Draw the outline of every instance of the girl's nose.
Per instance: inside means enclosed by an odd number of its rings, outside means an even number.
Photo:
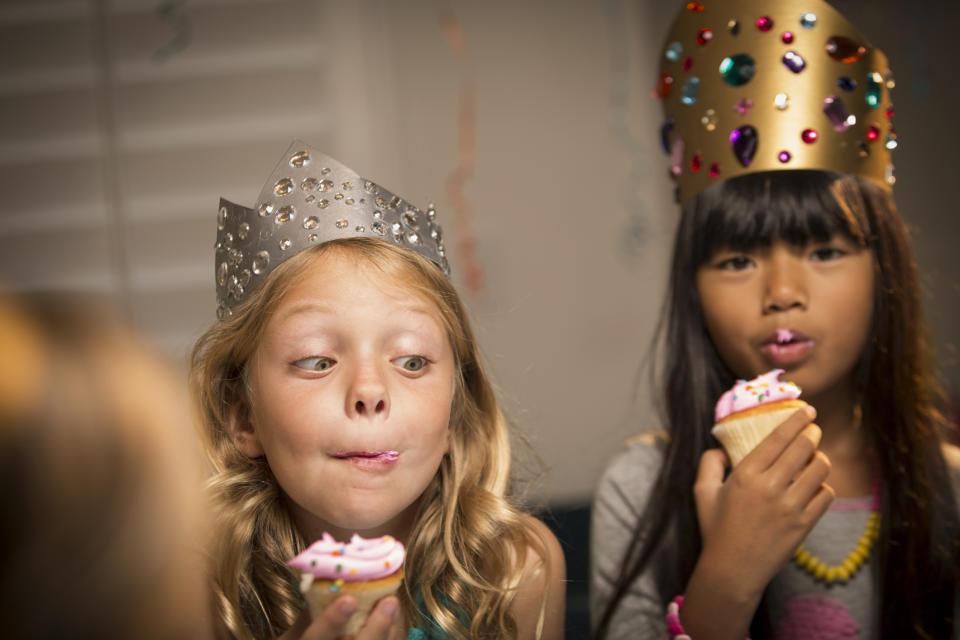
[[[356,374],[348,391],[346,399],[346,413],[352,418],[372,418],[377,417],[384,418],[388,416],[390,407],[389,395],[382,374],[375,365],[369,364],[358,367]]]
[[[773,313],[806,308],[808,300],[802,269],[795,257],[786,255],[773,256],[768,264],[767,279],[763,305],[764,313]]]

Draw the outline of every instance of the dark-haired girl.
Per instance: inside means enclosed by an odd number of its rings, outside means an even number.
[[[682,3],[664,42],[658,89],[666,117],[660,131],[681,209],[654,362],[662,416],[611,463],[598,486],[593,509],[591,606],[597,638],[778,639],[960,638],[960,516],[960,450],[947,444],[948,425],[938,409],[941,398],[928,358],[915,262],[906,228],[893,199],[893,161],[898,140],[892,121],[894,84],[887,58],[838,11],[822,0],[706,0]],[[749,380],[776,368],[784,370],[781,379],[798,384],[809,407],[798,409],[734,466],[711,433],[715,403],[738,379]]]
[[[935,407],[936,389],[927,366],[915,266],[905,229],[889,192],[867,180],[823,171],[775,171],[742,175],[704,189],[684,207],[676,236],[668,297],[661,325],[665,438],[651,434],[633,441],[606,471],[595,498],[592,534],[592,609],[598,638],[663,638],[670,632],[665,611],[678,594],[685,594],[675,618],[691,638],[958,638],[957,609],[960,454],[943,439],[945,424]],[[751,378],[775,366],[786,369],[784,377],[798,384],[817,415],[799,410],[727,475],[728,460],[710,433],[715,400],[739,378]],[[827,567],[855,564],[849,580],[820,578],[792,557],[799,544]],[[879,512],[879,537],[874,544],[862,544],[874,512]],[[777,350],[767,347],[786,328],[797,347]]]

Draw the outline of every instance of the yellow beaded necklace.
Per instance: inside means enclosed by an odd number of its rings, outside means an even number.
[[[871,455],[874,459],[873,501],[865,530],[854,548],[840,564],[831,566],[822,561],[818,556],[805,549],[802,543],[797,547],[792,556],[794,562],[802,569],[818,580],[824,581],[828,585],[838,582],[845,584],[856,574],[869,557],[873,546],[879,534],[881,520],[880,511],[880,485],[875,458],[871,451]],[[862,407],[858,402],[853,409],[854,428],[859,428],[862,420]]]
[[[821,580],[829,584],[836,582],[846,583],[861,567],[869,556],[875,541],[879,534],[880,522],[880,514],[879,510],[874,510],[869,517],[865,532],[860,538],[854,550],[850,552],[841,564],[830,566],[825,563],[817,556],[806,549],[800,543],[793,555],[793,559],[798,566],[813,576],[816,580]]]
[[[829,566],[818,557],[805,548],[802,543],[798,546],[793,555],[793,559],[796,564],[815,578],[824,582],[829,585],[836,582],[845,583],[851,579],[868,559],[875,541],[879,534],[881,518],[879,509],[880,505],[879,477],[874,466],[874,479],[872,511],[868,518],[866,528],[855,547],[840,564]],[[855,411],[856,425],[860,422],[859,405]]]

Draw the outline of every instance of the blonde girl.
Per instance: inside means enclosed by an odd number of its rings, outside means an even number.
[[[193,353],[193,382],[201,400],[208,453],[215,470],[210,486],[217,503],[215,542],[211,549],[214,592],[222,634],[242,638],[283,637],[333,638],[355,603],[344,596],[311,624],[287,561],[326,531],[343,540],[355,531],[366,537],[390,534],[406,543],[405,578],[398,598],[386,597],[373,611],[359,638],[561,638],[564,565],[555,537],[538,521],[525,513],[511,498],[509,433],[482,365],[465,311],[447,275],[442,240],[432,209],[423,212],[300,142],[294,142],[264,189],[256,211],[221,202],[217,265],[221,319],[199,339]]]

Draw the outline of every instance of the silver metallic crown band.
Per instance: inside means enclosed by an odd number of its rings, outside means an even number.
[[[280,264],[304,250],[337,239],[360,237],[369,237],[391,242],[420,254],[432,261],[449,277],[450,271],[443,244],[441,227],[435,222],[436,211],[432,204],[424,211],[297,139],[292,143],[262,189],[255,210],[221,199],[218,215],[215,260],[218,318],[230,317],[233,308],[264,282],[269,273]]]

